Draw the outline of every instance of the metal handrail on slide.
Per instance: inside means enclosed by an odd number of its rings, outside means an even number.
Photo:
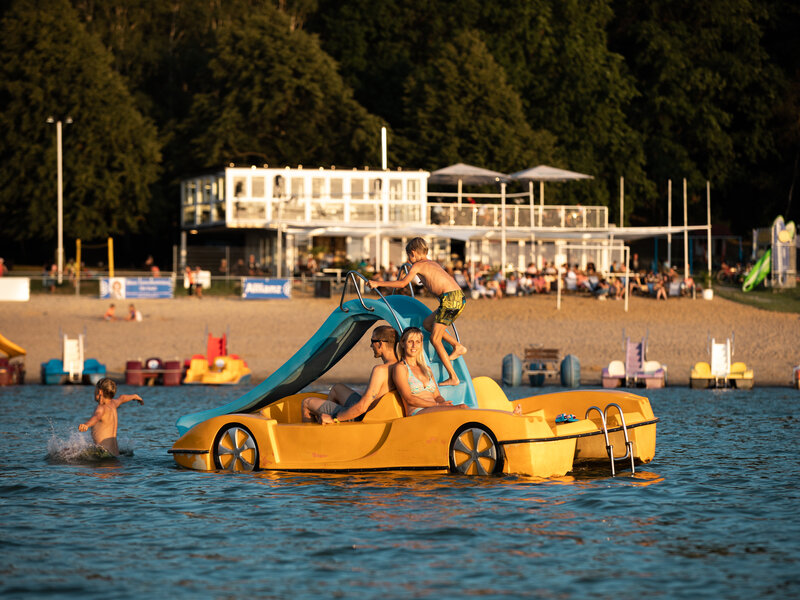
[[[368,311],[374,312],[374,308],[366,306],[357,281],[356,276],[366,282],[370,281],[363,275],[356,271],[349,271],[346,275],[339,306],[342,311],[346,313],[350,310],[344,306],[344,300],[346,292],[348,286],[348,282],[352,281],[354,289],[363,308]],[[377,293],[390,311],[396,322],[398,331],[402,331],[402,326],[396,313],[389,304],[384,296],[378,288],[373,288]]]
[[[348,282],[352,281],[354,289],[363,308],[373,313],[375,308],[367,307],[362,296],[356,277],[360,278],[366,282],[370,281],[364,275],[357,271],[351,271],[346,274],[340,302],[340,308],[344,313],[350,310],[344,307],[344,300],[346,292],[348,286]],[[381,291],[376,287],[374,290],[380,297],[392,314],[397,324],[397,330],[401,333],[403,329],[396,313],[389,304]],[[460,344],[460,338],[455,323],[451,323],[456,341]],[[401,269],[406,268],[406,275],[409,269],[407,264],[404,264]],[[410,284],[412,298],[414,296],[413,289]]]

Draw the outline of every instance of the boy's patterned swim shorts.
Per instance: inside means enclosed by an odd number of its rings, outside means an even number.
[[[452,324],[454,320],[458,317],[463,310],[466,304],[465,296],[461,290],[456,290],[445,293],[440,297],[440,305],[438,309],[435,313],[435,322],[448,326]]]

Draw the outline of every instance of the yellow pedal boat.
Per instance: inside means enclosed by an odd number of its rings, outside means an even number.
[[[399,331],[411,326],[419,327],[431,310],[413,298],[400,295],[369,299],[358,298],[345,303],[343,290],[341,303],[309,341],[275,373],[236,401],[222,407],[183,416],[176,422],[180,435],[170,451],[176,463],[189,469],[243,471],[258,469],[302,472],[404,471],[452,472],[470,475],[511,473],[542,477],[560,477],[573,470],[576,464],[599,462],[610,466],[613,475],[616,462],[633,465],[652,461],[655,451],[657,420],[646,398],[624,391],[576,390],[530,397],[510,402],[498,384],[488,377],[471,378],[463,356],[453,362],[461,384],[440,389],[447,400],[468,405],[468,409],[432,412],[406,417],[395,391],[377,400],[361,421],[324,425],[301,421],[301,405],[304,397],[325,395],[301,391],[331,368],[376,324],[388,323]],[[438,381],[445,372],[426,334],[425,344],[426,356]],[[511,413],[517,404],[523,409],[521,415]],[[356,274],[348,274],[354,283]]]

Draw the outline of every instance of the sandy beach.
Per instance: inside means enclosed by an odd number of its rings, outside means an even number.
[[[561,310],[557,310],[555,294],[529,297],[470,301],[457,323],[461,338],[468,347],[467,362],[473,376],[484,375],[500,380],[504,355],[514,353],[521,357],[529,344],[560,349],[562,355],[573,354],[579,358],[583,385],[599,385],[601,369],[611,360],[623,358],[623,329],[633,340],[649,334],[648,358],[667,364],[669,385],[687,385],[692,364],[707,358],[707,335],[723,340],[735,332],[735,358],[755,370],[756,386],[789,386],[793,367],[800,362],[800,315],[768,312],[715,297],[712,301],[685,299],[656,300],[633,296],[627,313],[621,301],[600,302],[586,297],[563,297]],[[262,381],[303,345],[338,305],[338,298],[327,299],[299,297],[290,300],[248,301],[233,297],[187,297],[165,300],[136,300],[144,318],[142,322],[106,322],[101,318],[110,302],[96,298],[38,294],[26,302],[0,302],[0,334],[26,349],[27,382],[39,383],[40,363],[61,356],[59,331],[73,337],[86,332],[85,355],[102,361],[114,377],[121,377],[127,360],[154,358],[182,360],[205,352],[205,331],[218,335],[229,332],[228,351],[242,356],[253,370],[253,381]],[[322,381],[363,382],[374,363],[366,337],[347,357],[327,374]],[[127,301],[116,301],[118,315],[126,315]],[[427,306],[436,307],[435,299],[423,298]]]

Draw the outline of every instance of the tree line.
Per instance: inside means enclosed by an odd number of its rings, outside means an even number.
[[[779,215],[798,219],[798,203],[793,201],[800,151],[800,7],[787,0],[525,0],[490,2],[478,0],[187,0],[11,0],[0,7],[0,251],[18,262],[51,258],[56,234],[56,138],[48,118],[73,120],[63,131],[65,236],[91,241],[114,235],[132,258],[169,250],[177,238],[180,178],[228,165],[380,166],[380,127],[389,128],[389,165],[432,170],[460,161],[508,173],[544,163],[594,175],[591,184],[548,186],[548,202],[608,205],[612,221],[619,222],[619,177],[625,176],[625,224],[665,224],[667,180],[678,190],[685,177],[690,191],[690,220],[705,222],[705,181],[712,181],[714,219],[742,235]]]

